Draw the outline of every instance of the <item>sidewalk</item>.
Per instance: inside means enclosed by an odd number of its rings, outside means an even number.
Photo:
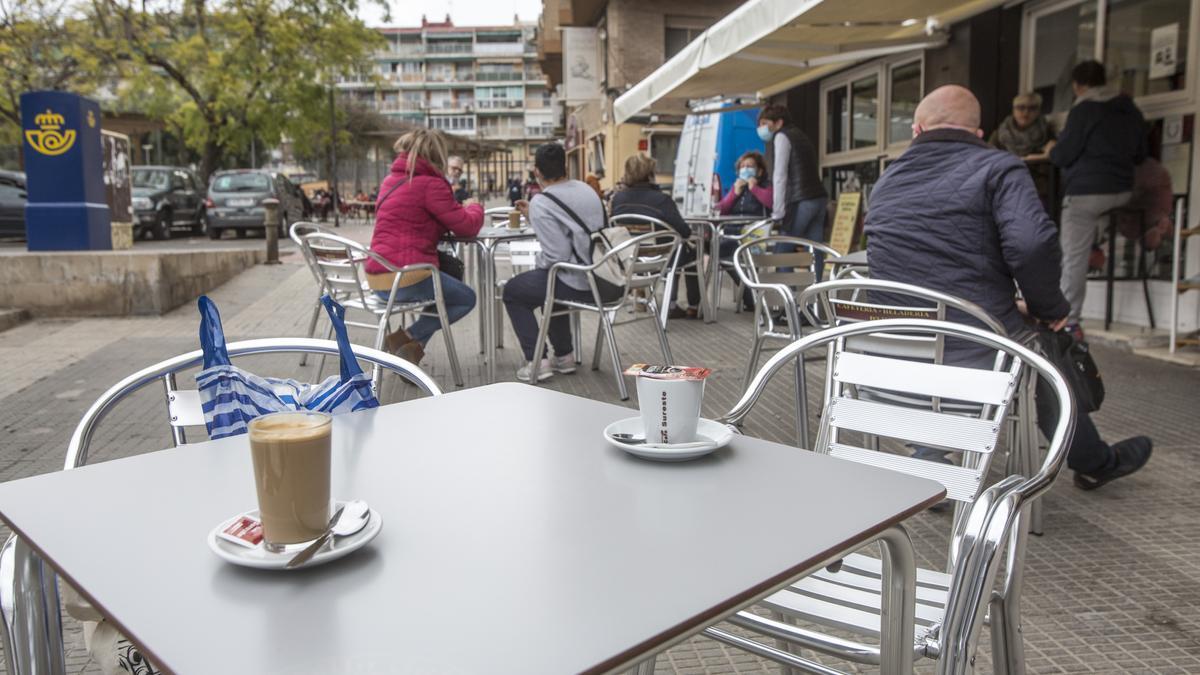
[[[1094,348],[1110,395],[1095,421],[1110,442],[1134,433],[1150,433],[1156,442],[1154,458],[1143,472],[1088,494],[1073,488],[1068,471],[1046,498],[1045,536],[1030,541],[1023,612],[1028,672],[1200,672],[1200,493],[1196,488],[1200,450],[1196,422],[1200,408],[1200,372],[1104,347]],[[159,318],[34,320],[0,335],[0,481],[61,469],[70,432],[88,405],[119,378],[143,366],[197,347],[198,316],[192,303]],[[294,250],[285,252],[282,266],[256,266],[210,294],[220,308],[229,339],[303,335],[315,296],[315,284]],[[670,325],[671,346],[678,362],[709,365],[716,371],[705,392],[704,415],[717,417],[739,396],[751,332],[750,314],[733,314],[726,285],[725,308],[716,324],[677,320]],[[152,386],[117,408],[104,422],[94,442],[93,462],[157,450],[170,445],[159,388]],[[773,665],[699,637],[660,655],[659,673],[779,672]],[[774,382],[744,428],[747,434],[792,444],[791,380],[786,372]],[[553,377],[546,386],[577,395],[618,402],[607,358],[599,373],[588,370],[595,324],[585,318],[585,366],[575,375]],[[923,566],[941,566],[950,515],[925,513],[908,523]],[[483,384],[476,313],[453,327],[468,387]],[[661,359],[651,325],[641,322],[617,328],[623,363]],[[296,357],[273,357],[250,362],[255,371],[316,381],[315,365],[300,369]],[[449,393],[454,390],[440,337],[433,341],[423,366]],[[497,372],[502,380],[513,380],[521,358],[508,325]],[[69,672],[100,672],[88,660],[71,621]],[[416,395],[412,387],[393,385],[384,387],[384,404]],[[981,638],[979,672],[990,670],[987,631]],[[349,224],[339,232],[357,239],[369,238],[368,227]],[[823,364],[815,364],[809,383],[818,391]],[[729,507],[753,516],[753,508],[732,503]],[[799,533],[804,519],[820,514],[796,514]],[[352,339],[367,341],[366,332],[352,333]],[[404,654],[395,655],[398,669],[404,665]]]

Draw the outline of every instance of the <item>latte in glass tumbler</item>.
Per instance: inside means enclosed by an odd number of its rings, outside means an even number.
[[[331,447],[331,416],[326,413],[303,411],[274,413],[251,420],[248,430],[265,547],[272,551],[283,551],[286,546],[311,542],[323,533],[330,517]]]

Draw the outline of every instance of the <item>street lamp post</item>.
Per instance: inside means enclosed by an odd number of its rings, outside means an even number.
[[[330,152],[331,164],[330,171],[331,193],[331,201],[333,210],[335,227],[340,227],[338,176],[336,145],[336,131],[335,84],[331,73],[329,93],[329,107],[331,136],[330,141]]]

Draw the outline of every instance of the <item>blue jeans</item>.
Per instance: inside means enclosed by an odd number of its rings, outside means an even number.
[[[443,272],[439,272],[443,297],[448,320],[453,323],[464,317],[476,306],[476,292],[467,285]],[[396,289],[396,303],[415,302],[425,300],[434,301],[434,279],[430,277],[416,284]],[[407,329],[412,337],[423,345],[427,344],[433,333],[442,326],[437,316],[421,316]],[[386,301],[389,295],[389,291],[376,291],[377,296]]]
[[[823,244],[827,209],[827,198],[821,197],[799,201],[787,205],[781,231],[783,235],[806,239]],[[796,251],[796,245],[783,243],[777,245],[774,252],[779,253],[788,253]],[[815,267],[819,281],[822,267],[823,255],[818,253]],[[791,272],[792,268],[780,267],[779,272]]]

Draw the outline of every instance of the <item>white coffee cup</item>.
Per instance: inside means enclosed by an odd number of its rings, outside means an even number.
[[[688,443],[696,439],[704,388],[704,379],[659,379],[639,374],[637,378],[638,399],[647,443],[656,444]]]

